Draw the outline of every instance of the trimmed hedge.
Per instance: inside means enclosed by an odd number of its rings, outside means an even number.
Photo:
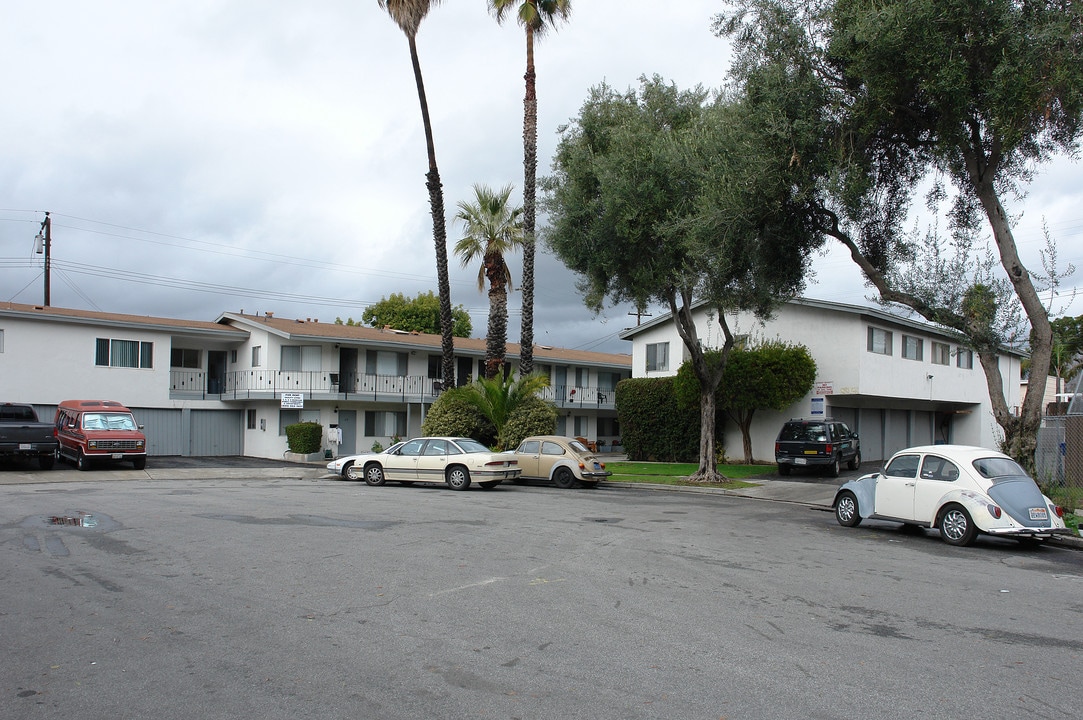
[[[533,398],[525,403],[516,410],[508,420],[504,429],[504,436],[507,443],[505,450],[515,450],[524,438],[534,435],[551,435],[555,433],[557,422],[558,411],[553,403],[537,398]]]
[[[622,445],[630,460],[639,461],[698,462],[700,430],[699,408],[682,408],[675,393],[675,377],[624,379],[616,386],[616,400]]]
[[[473,405],[463,399],[461,387],[443,391],[430,407],[422,424],[422,436],[470,437],[490,447],[496,442],[496,431],[491,422],[482,416]]]
[[[289,452],[300,454],[310,454],[319,452],[322,446],[323,426],[315,422],[302,422],[286,426],[285,430],[287,438]]]

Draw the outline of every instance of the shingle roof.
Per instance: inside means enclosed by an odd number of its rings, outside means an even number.
[[[242,339],[247,335],[235,329],[212,322],[105,312],[37,305],[30,305],[7,302],[0,302],[0,316],[60,322],[69,322],[127,327],[136,326],[173,332],[184,331],[213,334],[228,336],[232,339]]]

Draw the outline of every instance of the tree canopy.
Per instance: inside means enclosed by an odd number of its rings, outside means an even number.
[[[806,115],[832,143],[820,169],[821,230],[842,242],[884,301],[908,306],[932,322],[958,332],[978,354],[986,374],[994,416],[1004,431],[1007,450],[1027,462],[1041,414],[1040,394],[1029,395],[1019,416],[1013,415],[1005,399],[998,361],[1004,339],[998,319],[1003,296],[989,279],[972,276],[940,297],[919,291],[921,286],[907,285],[898,269],[916,250],[906,222],[915,199],[931,182],[933,203],[947,202],[947,219],[954,238],[978,234],[984,218],[1001,268],[1000,280],[1008,282],[1034,331],[1030,350],[1034,375],[1044,377],[1050,361],[1052,338],[1048,315],[1018,252],[1005,199],[1020,192],[1037,167],[1057,153],[1077,152],[1083,113],[1083,7],[1068,0],[840,0],[808,3],[801,0],[738,0],[735,11],[719,17],[715,28],[735,41],[734,92],[751,99],[763,95],[762,77],[794,72],[813,81],[821,109]],[[954,186],[954,197],[947,199],[944,182]]]
[[[408,299],[403,293],[393,293],[365,309],[362,315],[362,322],[372,327],[388,327],[398,330],[435,334],[441,334],[441,313],[440,300],[431,290]],[[471,337],[472,325],[469,314],[461,304],[453,308],[453,337]]]
[[[733,340],[724,318],[727,311],[748,310],[764,316],[803,287],[809,256],[820,242],[805,194],[809,176],[800,157],[813,156],[820,141],[800,122],[791,122],[771,104],[754,105],[723,98],[708,102],[708,93],[700,87],[684,91],[656,77],[642,80],[638,91],[618,92],[603,84],[592,89],[576,120],[562,129],[551,176],[543,180],[544,206],[551,218],[543,239],[567,267],[577,273],[587,305],[598,310],[607,299],[643,307],[651,300],[666,304],[690,357],[701,391],[701,431],[699,479],[720,480],[715,468],[714,393]],[[712,369],[705,361],[692,314],[694,300],[708,302],[726,337],[721,366]],[[786,98],[795,105],[809,102],[799,91]]]

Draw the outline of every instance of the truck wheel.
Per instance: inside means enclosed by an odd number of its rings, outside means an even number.
[[[77,456],[76,466],[79,471],[84,471],[89,470],[90,466],[90,462],[83,452],[80,450]]]
[[[49,470],[53,468],[55,461],[55,454],[50,454],[48,455],[42,455],[38,456],[38,462],[41,470]]]
[[[146,457],[141,457],[133,460],[133,466],[135,470],[141,470],[145,469],[146,465]]]

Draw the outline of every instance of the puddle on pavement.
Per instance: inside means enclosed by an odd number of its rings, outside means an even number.
[[[19,524],[22,528],[29,529],[45,527],[58,529],[62,528],[85,529],[92,530],[96,532],[109,532],[117,529],[121,526],[108,515],[102,513],[82,510],[66,510],[61,513],[53,515],[37,515],[26,518]]]

